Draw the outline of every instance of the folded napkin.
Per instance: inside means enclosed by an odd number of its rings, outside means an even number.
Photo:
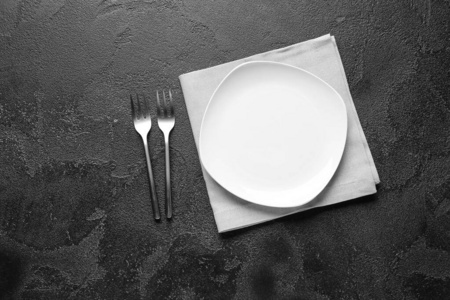
[[[375,193],[379,177],[356,111],[349,89],[344,70],[334,37],[326,35],[318,38],[220,65],[205,69],[184,74],[179,77],[185,100],[196,144],[198,149],[199,138],[202,119],[211,96],[224,77],[235,67],[245,62],[252,61],[272,61],[284,63],[304,69],[316,75],[332,86],[341,96],[346,104],[348,116],[348,128],[347,139],[342,159],[335,174],[324,190],[312,201],[300,207],[288,208],[277,208],[261,206],[238,198],[226,190],[210,177],[204,168],[203,173],[217,227],[219,232],[225,232],[264,222],[309,209],[333,204]]]

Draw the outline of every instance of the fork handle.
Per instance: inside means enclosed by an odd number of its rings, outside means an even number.
[[[147,164],[150,187],[151,197],[151,201],[154,218],[156,220],[160,220],[160,216],[159,205],[157,199],[157,198],[154,179],[152,169],[150,157],[148,147],[147,137],[142,137],[144,145]]]
[[[169,135],[168,133],[165,137],[165,150],[166,180],[166,215],[168,219],[172,219],[172,198],[171,191],[170,162]]]

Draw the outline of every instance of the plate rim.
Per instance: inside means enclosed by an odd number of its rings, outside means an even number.
[[[228,192],[237,197],[252,204],[256,204],[261,206],[277,208],[289,208],[302,206],[314,200],[326,187],[334,176],[340,165],[343,155],[348,135],[348,117],[347,106],[341,95],[331,85],[321,78],[314,74],[304,69],[288,64],[274,61],[255,60],[251,61],[246,61],[234,67],[220,82],[209,99],[202,118],[199,137],[198,150],[201,164],[210,177],[219,185]],[[263,204],[257,201],[243,197],[224,186],[221,182],[217,180],[207,167],[202,158],[202,136],[205,119],[210,106],[216,94],[223,84],[234,72],[243,67],[251,64],[255,64],[278,65],[299,70],[318,80],[332,90],[339,100],[339,102],[343,107],[345,127],[341,146],[339,150],[339,154],[336,155],[337,159],[337,165],[331,173],[330,177],[325,184],[314,196],[309,199],[299,199],[294,205],[290,204],[281,204],[274,203],[274,205],[267,204]]]

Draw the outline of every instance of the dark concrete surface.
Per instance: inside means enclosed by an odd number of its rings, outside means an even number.
[[[0,0],[0,299],[450,299],[450,56],[450,0],[347,1],[239,0],[234,1],[192,0],[159,1],[101,0]],[[265,224],[222,235],[217,234],[178,78],[181,74],[320,36],[328,32],[336,36],[354,100],[381,178],[377,194],[343,204],[298,214]],[[152,220],[146,169],[141,141],[132,126],[128,96],[131,91],[142,91],[152,95],[156,88],[173,87],[176,99],[177,123],[172,135],[174,220],[156,223]],[[164,196],[164,152],[162,136],[156,126],[149,137],[160,204]]]

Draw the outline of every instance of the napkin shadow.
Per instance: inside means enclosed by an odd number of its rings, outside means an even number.
[[[351,209],[351,207],[375,202],[379,199],[377,193],[356,198],[330,205],[320,206],[321,200],[319,196],[306,204],[298,207],[288,208],[267,207],[249,202],[238,197],[224,189],[224,191],[230,197],[240,205],[247,206],[251,206],[251,209],[260,212],[258,213],[270,211],[285,215],[278,218],[258,224],[258,227],[262,226],[264,227],[279,222],[294,222],[305,221],[315,217],[317,215],[333,210]],[[253,226],[248,226],[221,233],[221,237],[226,239],[231,238],[237,235],[240,235],[251,230],[254,230]]]
[[[333,210],[340,210],[351,209],[354,207],[361,205],[366,205],[370,203],[375,203],[378,199],[378,194],[377,193],[368,195],[357,198],[351,199],[345,201],[330,205],[324,206],[319,206],[296,213],[283,217],[283,220],[291,222],[292,220],[297,222],[303,220],[311,219],[317,215]]]

